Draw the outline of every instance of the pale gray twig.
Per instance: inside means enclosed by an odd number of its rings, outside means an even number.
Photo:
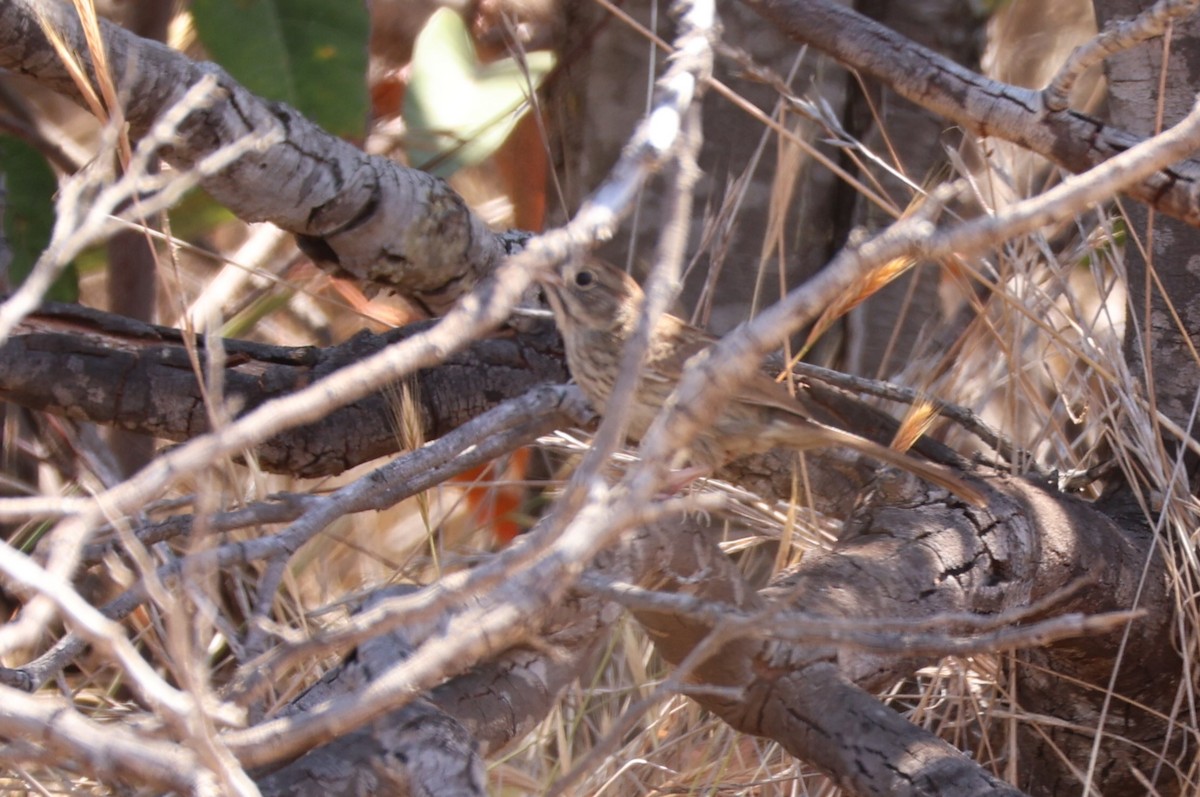
[[[385,509],[410,496],[441,483],[454,474],[486,462],[564,423],[579,422],[585,404],[577,389],[549,385],[502,404],[413,453],[403,456],[326,496],[305,496],[283,513],[300,513],[297,522],[280,532],[259,539],[223,545],[215,549],[188,555],[160,567],[155,574],[164,583],[178,576],[187,565],[225,569],[248,562],[281,557],[285,562],[302,544],[339,517],[356,512]],[[86,639],[71,633],[36,660],[19,669],[0,669],[0,682],[32,692],[82,651]],[[143,586],[135,585],[100,610],[110,619],[123,618],[147,598]],[[248,509],[227,513],[226,523],[235,527],[255,517]]]
[[[174,723],[184,725],[194,720],[192,713],[203,708],[197,704],[194,696],[169,685],[142,657],[119,626],[86,601],[70,584],[48,572],[6,544],[0,544],[0,570],[8,580],[9,586],[29,595],[38,594],[52,602],[69,626],[79,635],[120,665],[128,682],[148,704]],[[245,713],[233,706],[204,706],[203,709],[224,724],[241,724]]]
[[[883,654],[935,656],[968,655],[1042,646],[1065,639],[1110,632],[1145,614],[1140,611],[1120,611],[1089,615],[1070,613],[1039,620],[1030,620],[1046,612],[1047,604],[1065,599],[1065,594],[1053,594],[1050,601],[1039,601],[1039,605],[997,615],[955,614],[913,619],[853,619],[807,615],[786,606],[772,606],[753,611],[690,595],[651,591],[633,585],[612,582],[596,574],[584,574],[578,583],[581,590],[634,610],[683,616],[716,626],[727,622],[738,630],[731,638],[761,639],[765,637],[814,646],[834,646]]]
[[[993,216],[981,217],[941,231],[926,219],[903,219],[859,248],[843,250],[822,272],[719,342],[704,365],[686,372],[676,392],[677,404],[688,407],[687,415],[677,412],[662,414],[646,436],[641,447],[643,461],[664,461],[714,419],[738,386],[756,372],[759,363],[784,336],[815,320],[822,311],[878,266],[905,256],[918,256],[934,261],[979,252],[1004,241],[1074,215],[1095,202],[1104,201],[1135,181],[1146,179],[1200,147],[1200,108],[1195,108],[1180,123],[1156,137],[1144,141],[1087,172],[1072,176],[1043,194],[1022,201]],[[636,491],[643,500],[657,488],[653,478]]]

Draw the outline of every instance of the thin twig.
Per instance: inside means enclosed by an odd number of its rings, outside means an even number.
[[[491,460],[577,416],[583,401],[575,388],[549,387],[536,390],[496,407],[423,448],[375,470],[327,496],[307,497],[299,506],[308,511],[286,529],[263,538],[223,545],[213,550],[191,554],[160,567],[155,574],[164,582],[177,577],[188,566],[216,567],[223,570],[249,562],[289,556],[307,540],[336,519],[350,513],[385,509],[404,499],[436,485],[458,473]],[[67,635],[38,659],[18,669],[0,669],[0,682],[30,691],[39,687],[80,653],[86,643],[79,635]],[[135,585],[101,609],[105,617],[116,620],[129,614],[147,598],[143,587]],[[240,523],[246,516],[237,512],[229,513],[228,523]]]
[[[631,585],[612,582],[594,574],[585,574],[578,583],[583,592],[615,602],[630,610],[672,614],[715,625],[727,622],[741,630],[733,636],[742,639],[772,638],[810,646],[832,646],[883,654],[936,656],[976,654],[1042,646],[1066,639],[1110,632],[1145,614],[1144,610],[1119,611],[1090,615],[1071,613],[1040,620],[1028,621],[1047,610],[1044,600],[1037,606],[1006,612],[1001,616],[956,613],[916,619],[892,619],[834,618],[803,614],[787,606],[773,606],[756,611],[688,595],[651,591]],[[1067,594],[1055,594],[1052,603],[1066,599]]]
[[[993,216],[977,218],[946,230],[937,230],[930,221],[914,218],[901,220],[880,235],[855,249],[844,249],[823,271],[718,343],[705,364],[686,372],[676,392],[676,404],[688,407],[688,413],[671,412],[660,416],[642,441],[641,454],[644,461],[665,461],[721,412],[724,402],[757,370],[758,364],[783,338],[815,320],[822,311],[873,269],[902,257],[915,256],[937,261],[955,255],[961,258],[1041,227],[1073,216],[1091,204],[1105,200],[1133,182],[1147,178],[1200,147],[1200,106],[1174,127],[1153,139],[1146,140],[1086,173],[1070,177],[1046,193],[1022,201]],[[651,477],[637,492],[643,499],[656,488]]]
[[[21,590],[40,595],[51,601],[75,632],[120,665],[128,681],[142,699],[163,716],[176,723],[184,724],[193,721],[192,713],[199,709],[194,696],[169,685],[141,656],[119,626],[86,601],[71,585],[47,572],[32,561],[7,545],[0,545],[0,569],[11,586],[18,585]],[[224,724],[239,724],[245,718],[241,711],[232,706],[222,706],[215,712]]]
[[[800,375],[849,391],[910,405],[922,402],[930,404],[939,415],[949,419],[977,437],[1009,462],[1020,461],[1034,462],[1032,457],[1021,449],[1012,439],[993,427],[968,408],[931,396],[916,389],[901,386],[890,382],[847,374],[807,363],[801,362],[793,364],[793,370]],[[1045,477],[1049,475],[1034,470],[1034,474]],[[1037,465],[1031,465],[1027,470],[1034,469]]]

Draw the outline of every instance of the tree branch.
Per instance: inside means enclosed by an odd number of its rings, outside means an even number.
[[[293,233],[317,263],[335,272],[347,272],[364,284],[395,289],[436,312],[445,309],[498,264],[510,245],[489,229],[442,180],[365,152],[327,133],[287,105],[265,101],[249,93],[214,63],[197,63],[178,52],[101,20],[101,31],[125,116],[136,138],[148,130],[164,108],[171,107],[204,76],[215,76],[224,99],[189,115],[174,144],[159,153],[171,165],[185,171],[204,157],[254,132],[280,131],[282,140],[261,151],[248,152],[229,168],[201,182],[209,193],[245,221],[270,221]],[[49,41],[43,21],[78,59],[95,85],[95,68],[77,19],[68,4],[15,0],[0,5],[0,67],[32,77],[43,85],[81,102],[76,84]]]
[[[0,349],[0,394],[13,403],[177,441],[192,439],[211,430],[198,379],[184,345],[184,333],[75,306],[51,303],[24,320]],[[538,323],[519,331],[477,341],[441,364],[418,371],[412,380],[424,439],[434,439],[501,402],[540,384],[564,382],[567,378],[557,334],[549,323]],[[403,448],[395,429],[397,399],[384,391],[331,410],[316,422],[286,430],[255,448],[259,463],[269,471],[308,477],[336,474],[374,458],[391,454]],[[272,346],[236,340],[222,340],[226,358],[223,374],[226,397],[238,414],[251,411],[270,399],[285,395],[429,328],[426,322],[376,335],[364,332],[342,344],[329,348]],[[203,364],[205,346],[196,346]]]
[[[1169,635],[1173,620],[1164,567],[1149,535],[1134,536],[1089,505],[1012,480],[1010,496],[996,496],[985,514],[970,508],[961,514],[931,505],[865,504],[849,522],[842,539],[829,550],[810,550],[793,573],[759,594],[747,589],[726,559],[697,531],[681,528],[641,534],[635,568],[644,587],[737,606],[764,620],[738,624],[741,633],[690,675],[690,684],[738,690],[740,698],[710,697],[701,689],[694,697],[740,731],[770,737],[860,795],[1014,793],[959,753],[866,695],[908,676],[937,658],[927,650],[882,651],[841,644],[832,632],[824,643],[793,641],[783,620],[777,634],[769,618],[790,610],[859,631],[881,622],[923,625],[925,620],[971,613],[994,615],[1057,597],[1053,613],[1116,611],[1139,606],[1149,613],[1132,622],[1129,650],[1145,650],[1147,661],[1121,668],[1130,675],[1118,687],[1125,708],[1110,730],[1114,736],[1144,744],[1136,753],[1118,742],[1104,748],[1099,766],[1139,767],[1152,771],[1166,721],[1151,708],[1174,693],[1178,661],[1154,641]],[[1119,634],[1100,633],[1058,642],[1028,653],[1038,664],[1018,671],[1023,702],[1082,687],[1102,698],[1104,692],[1081,684],[1103,683],[1117,653]],[[679,663],[721,625],[686,613],[641,607],[633,611],[665,658]],[[1146,592],[1138,593],[1147,559]]]
[[[1072,172],[1083,172],[1140,143],[1142,138],[1070,109],[1054,110],[1046,107],[1042,92],[992,80],[975,73],[832,0],[742,0],[792,38],[821,50],[845,65],[871,75],[907,99],[964,127],[977,135],[1000,137],[1038,154]],[[1200,162],[1191,159],[1179,161],[1125,187],[1123,191],[1160,211],[1200,227]]]

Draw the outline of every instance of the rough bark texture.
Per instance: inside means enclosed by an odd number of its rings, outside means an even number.
[[[455,797],[482,797],[485,793],[483,763],[478,754],[477,744],[466,728],[428,701],[419,698],[365,727],[343,735],[257,780],[263,795],[344,795],[385,793],[409,797],[446,794]],[[347,659],[284,709],[280,716],[293,716],[337,695],[348,695],[360,691],[390,665],[411,655],[412,642],[401,632],[378,637],[360,645]],[[394,588],[380,590],[371,597],[382,598],[398,591]]]
[[[924,48],[830,0],[744,0],[749,5],[797,41],[810,44],[845,64],[882,81],[902,96],[980,136],[993,136],[1018,144],[1073,172],[1083,171],[1129,148],[1143,137],[1075,111],[1048,112],[1039,92],[990,80]],[[1130,189],[1127,194],[1165,213],[1195,226],[1200,224],[1200,163],[1191,160],[1179,163]]]
[[[790,577],[760,595],[750,592],[712,546],[678,532],[660,538],[651,560],[627,569],[644,584],[760,610],[776,606],[842,621],[925,618],[944,612],[1000,613],[1076,585],[1054,611],[1128,609],[1149,559],[1143,603],[1151,612],[1134,623],[1118,692],[1165,714],[1179,665],[1164,647],[1171,621],[1164,569],[1135,527],[1120,528],[1095,508],[1020,481],[1003,482],[986,511],[935,504],[909,481],[883,475],[836,545],[810,554]],[[195,115],[171,156],[181,166],[261,123],[285,128],[289,144],[248,157],[208,187],[246,218],[272,218],[302,236],[310,248],[363,277],[409,290],[432,306],[443,303],[498,256],[498,245],[438,182],[401,172],[321,136],[288,108],[261,104],[209,69],[109,29],[117,75],[126,80],[135,131],[202,74],[216,74],[229,93],[218,108]],[[931,655],[903,649],[884,652],[766,638],[758,625],[692,672],[694,683],[740,688],[739,697],[701,693],[698,699],[739,729],[773,738],[859,794],[1014,793],[963,754],[883,707],[865,692],[909,675]],[[0,354],[0,383],[9,396],[125,426],[185,438],[207,428],[197,383],[177,333],[66,310],[33,316]],[[988,82],[835,5],[815,0],[763,0],[752,4],[807,39],[976,132],[1005,135],[1079,170],[1129,145],[1135,137],[1071,112],[1045,114],[1036,93]],[[479,792],[471,733],[516,734],[545,711],[567,670],[528,688],[532,697],[510,724],[493,720],[521,689],[510,683],[472,728],[425,706],[348,739],[330,766],[359,751],[365,768],[332,775],[347,789],[413,789],[409,774],[396,775],[391,765],[410,755],[410,729],[437,726],[434,746],[467,794]],[[1086,764],[1097,705],[1066,689],[1065,674],[1103,686],[1117,650],[1112,636],[1059,643],[1027,655],[1019,671],[1021,707],[1065,717],[1070,727],[1049,731],[1077,768]],[[520,393],[530,372],[562,378],[556,354],[519,337],[481,342],[460,360],[422,375],[429,437],[508,394],[475,371],[483,361],[513,370]],[[395,449],[387,398],[363,401],[263,447],[259,457],[292,472],[326,473]],[[387,340],[365,336],[328,352],[227,344],[226,392],[251,406],[378,349]],[[505,586],[518,594],[490,593],[485,613],[423,618],[433,644],[454,641],[508,608],[516,615],[496,638],[496,646],[523,640],[537,628],[535,613],[564,597],[568,579],[545,585],[531,568]],[[67,92],[74,91],[29,16],[30,0],[0,5],[0,65],[15,66]],[[1122,705],[1109,729],[1143,746],[1101,745],[1099,768],[1108,784],[1134,787],[1130,767],[1152,773],[1163,728],[1153,716]],[[638,611],[666,658],[679,663],[711,628],[685,613]],[[1020,750],[1027,788],[1052,795],[1078,789],[1043,738],[1029,733]],[[1186,219],[1200,218],[1188,187],[1198,168],[1189,163],[1133,192]],[[301,776],[274,774],[280,793],[321,785],[320,770],[302,766]],[[148,778],[178,786],[163,754]],[[410,212],[423,219],[410,228],[376,214]],[[471,690],[495,675],[478,667]],[[385,666],[403,653],[384,653]]]
[[[742,689],[741,700],[698,694],[697,699],[740,731],[774,738],[792,754],[821,768],[837,783],[857,795],[894,795],[968,794],[1015,795],[1019,792],[931,733],[912,724],[854,683],[837,663],[834,649],[766,639],[756,631],[752,637],[734,640],[702,664],[692,675],[689,682]],[[647,552],[657,563],[642,580],[646,586],[738,605],[758,617],[756,628],[771,628],[773,616],[765,610],[771,605],[786,613],[788,605],[814,617],[822,614],[791,598],[786,587],[764,597],[737,589],[727,561],[696,535],[676,532],[676,544]],[[671,662],[679,663],[712,628],[679,615],[639,611],[634,614],[650,630],[660,652]],[[892,565],[882,558],[849,581],[801,581],[816,591],[841,594],[851,601],[860,585],[869,583]],[[896,671],[910,671],[908,662],[897,662]],[[695,572],[706,572],[711,577],[697,581]]]
[[[570,599],[546,623],[546,640],[554,650],[516,648],[435,689],[427,699],[418,699],[373,723],[371,727],[348,734],[258,779],[263,796],[300,794],[343,795],[375,793],[384,788],[394,795],[486,795],[482,755],[495,752],[533,730],[552,707],[561,690],[590,666],[607,630],[618,614],[616,607],[595,599]],[[352,694],[412,652],[412,644],[403,629],[367,641],[283,711],[283,716],[298,714],[337,694]],[[367,600],[366,606],[413,588],[405,587],[380,589]]]
[[[209,430],[209,416],[202,401],[199,382],[183,343],[183,333],[73,306],[54,305],[27,319],[10,340],[0,346],[0,395],[17,404],[177,441],[190,439]],[[414,391],[426,440],[436,438],[498,403],[536,385],[566,381],[559,338],[549,323],[528,334],[511,333],[482,341],[417,376]],[[403,447],[396,430],[399,395],[376,394],[328,413],[320,422],[287,431],[255,450],[260,463],[266,470],[302,476],[336,475],[367,460],[394,453]],[[226,339],[224,373],[226,396],[237,411],[245,411],[327,375],[427,326],[421,323],[380,335],[364,332],[344,344],[326,349],[278,347]],[[206,361],[202,342],[197,349],[202,363]]]
[[[1173,768],[1163,766],[1159,756],[1174,759],[1183,740],[1166,719],[1176,710],[1182,663],[1172,640],[1176,620],[1169,576],[1155,537],[1138,520],[1128,519],[1120,527],[1108,520],[1097,525],[1095,509],[1080,502],[1064,502],[1047,495],[1028,494],[1026,507],[1037,524],[1043,571],[1057,576],[1058,582],[1043,583],[1033,599],[1082,581],[1090,585],[1063,603],[1064,611],[1097,612],[1119,607],[1145,609],[1149,613],[1132,624],[1127,640],[1119,634],[1081,638],[1021,652],[1014,657],[1012,672],[1020,707],[1034,714],[1052,716],[1064,721],[1049,727],[1019,727],[1020,773],[1018,784],[1032,795],[1063,797],[1080,794],[1079,772],[1086,772],[1099,727],[1105,735],[1095,765],[1093,783],[1105,794],[1145,794],[1147,781],[1161,795],[1181,794],[1187,788]],[[1113,681],[1111,706],[1106,698],[1115,667],[1118,677]]]
[[[1124,208],[1130,223],[1131,238],[1147,246],[1153,270],[1162,286],[1151,286],[1147,276],[1149,267],[1138,246],[1128,245],[1125,250],[1131,309],[1138,324],[1128,327],[1126,352],[1130,362],[1143,366],[1133,372],[1143,374],[1153,389],[1158,409],[1186,430],[1190,427],[1200,369],[1193,352],[1200,343],[1200,234],[1190,226],[1154,213],[1139,204],[1129,203]],[[1162,94],[1157,90],[1163,67],[1163,43],[1155,40],[1116,54],[1105,63],[1109,89],[1109,110],[1112,123],[1141,136],[1151,136],[1158,126],[1169,127],[1193,108],[1200,79],[1200,18],[1193,16],[1174,25]],[[1105,0],[1095,3],[1098,20],[1103,23],[1137,14],[1144,4],[1132,0]],[[1161,123],[1157,121],[1161,102]]]
[[[185,441],[209,430],[209,418],[181,331],[142,323],[72,305],[49,304],[19,325],[12,338],[0,346],[0,397],[19,405],[175,441]],[[559,384],[568,379],[560,338],[550,324],[537,323],[479,342],[418,375],[413,387],[424,439],[434,439],[501,402],[541,384]],[[403,448],[395,428],[400,399],[396,393],[374,395],[330,412],[322,421],[285,432],[255,450],[260,465],[269,471],[307,477],[332,475]],[[420,322],[383,334],[362,333],[345,343],[329,348],[272,346],[231,339],[222,340],[226,360],[223,371],[226,398],[237,412],[245,412],[375,352],[428,326]],[[815,508],[839,517],[849,511],[877,464],[859,457],[825,449],[805,454],[813,465],[810,476]],[[851,395],[810,379],[800,397],[812,417],[887,444],[899,426],[894,418]],[[732,462],[717,475],[767,496],[790,497],[794,453],[775,452]],[[913,449],[920,456],[958,468],[966,467],[962,459],[931,438],[921,438]],[[207,362],[203,336],[196,341],[201,363]]]
[[[844,536],[831,550],[810,552],[795,572],[758,596],[736,588],[727,566],[699,540],[652,551],[644,585],[738,605],[762,618],[754,625],[770,628],[769,607],[842,621],[849,630],[858,622],[919,619],[962,612],[990,615],[1023,608],[1050,595],[1063,595],[1052,613],[1111,611],[1133,607],[1152,538],[1129,533],[1094,507],[1012,479],[983,512],[901,501],[883,490],[880,502],[864,504],[849,522]],[[693,674],[690,681],[744,689],[743,699],[697,698],[740,730],[777,739],[798,757],[813,762],[856,793],[869,795],[1006,793],[1002,785],[923,730],[904,723],[854,687],[878,691],[932,662],[928,653],[885,652],[757,638],[729,642]],[[1028,654],[1028,661],[1044,668],[1035,673],[1022,668],[1021,707],[1094,725],[1097,696],[1082,704],[1068,679],[1085,678],[1102,687],[1113,663],[1119,632],[1052,645]],[[1172,615],[1164,567],[1154,558],[1140,604],[1151,612],[1133,623],[1125,667],[1128,677],[1116,685],[1120,695],[1166,710],[1177,682],[1178,660],[1160,641],[1170,634]],[[1019,786],[1035,794],[1078,793],[1080,781],[1067,779],[1049,741],[1062,745],[1080,771],[1086,769],[1091,733],[1073,727],[1045,729],[1050,738],[1029,731],[1021,752]],[[1123,703],[1107,728],[1150,747],[1136,752],[1120,741],[1101,746],[1098,783],[1131,787],[1130,766],[1153,773],[1165,726],[1155,714]],[[706,623],[664,613],[636,612],[666,659],[679,663],[712,629]],[[1179,788],[1164,776],[1158,787],[1168,794]]]
[[[221,90],[212,104],[189,115],[173,145],[162,150],[162,158],[178,168],[187,169],[203,157],[254,132],[279,131],[284,139],[264,150],[249,152],[221,173],[202,181],[206,190],[245,221],[270,221],[295,234],[308,253],[324,267],[349,274],[369,286],[394,289],[436,311],[444,309],[494,267],[505,252],[504,245],[442,180],[366,153],[328,134],[285,104],[266,102],[250,94],[215,64],[194,62],[179,53],[101,21],[111,66],[134,138],[139,137],[192,86],[205,77],[215,77]],[[60,34],[90,72],[93,65],[74,14],[65,4],[17,0],[0,5],[0,67],[35,77],[39,83],[72,98],[78,97],[75,85],[37,22],[36,8]]]

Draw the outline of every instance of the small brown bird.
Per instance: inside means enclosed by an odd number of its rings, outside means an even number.
[[[913,473],[981,506],[983,495],[941,466],[921,461],[861,437],[807,418],[785,387],[764,375],[755,375],[732,397],[716,421],[694,440],[690,454],[692,464],[713,470],[736,458],[780,447],[799,451],[822,447],[843,446]],[[541,279],[564,341],[568,363],[575,379],[597,411],[603,415],[611,398],[625,344],[634,333],[645,295],[637,283],[624,272],[595,258],[580,258]],[[630,418],[629,437],[639,441],[678,384],[688,360],[716,342],[715,338],[673,315],[662,315],[649,345]]]

